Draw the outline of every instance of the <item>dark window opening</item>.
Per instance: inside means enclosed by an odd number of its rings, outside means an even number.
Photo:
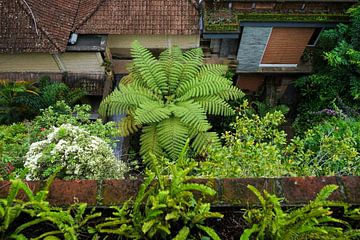
[[[315,29],[308,43],[308,46],[314,46],[316,45],[319,38],[321,32],[323,28],[315,28]]]

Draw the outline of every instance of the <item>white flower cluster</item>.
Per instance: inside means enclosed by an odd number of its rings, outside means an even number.
[[[97,179],[122,178],[127,169],[126,165],[121,161],[117,160],[113,154],[112,150],[105,141],[98,137],[90,135],[88,132],[78,127],[69,124],[65,124],[55,129],[50,133],[45,140],[33,143],[26,155],[25,166],[29,171],[28,180],[38,180],[46,177],[59,166],[63,167],[59,174],[59,176],[65,179]]]

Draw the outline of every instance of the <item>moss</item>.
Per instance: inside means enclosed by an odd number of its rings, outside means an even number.
[[[349,16],[344,14],[295,14],[273,13],[233,13],[227,17],[216,18],[212,13],[205,17],[205,29],[208,31],[238,31],[240,22],[336,22],[345,22],[349,21]]]

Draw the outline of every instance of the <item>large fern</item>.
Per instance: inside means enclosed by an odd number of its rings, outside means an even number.
[[[207,132],[212,128],[207,119],[207,114],[228,116],[234,114],[234,111],[226,101],[240,98],[244,95],[240,90],[233,86],[231,81],[224,77],[228,66],[216,64],[203,64],[203,54],[200,48],[190,50],[184,53],[177,47],[170,48],[161,53],[158,60],[151,53],[137,42],[133,42],[131,52],[134,60],[129,67],[129,75],[124,77],[116,90],[101,102],[99,111],[101,115],[127,114],[128,116],[121,121],[119,125],[121,135],[125,136],[142,129],[141,144],[141,151],[142,157],[152,152],[156,155],[163,154],[174,160],[178,157],[188,137],[192,140],[191,146],[198,154],[209,141],[218,142],[217,134]]]

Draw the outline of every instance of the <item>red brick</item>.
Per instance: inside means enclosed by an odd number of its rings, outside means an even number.
[[[344,187],[344,191],[346,195],[346,199],[348,203],[355,204],[360,204],[360,177],[356,176],[341,176],[343,177],[339,177],[340,181],[342,182]]]
[[[262,193],[264,189],[270,193],[275,193],[275,179],[257,178],[247,178],[243,179],[239,178],[229,178],[227,179],[222,179],[222,193],[221,200],[223,204],[230,205],[242,205],[242,206],[250,204],[255,204],[260,203],[254,193],[247,188],[248,185],[251,185],[258,189]]]
[[[0,198],[6,198],[8,194],[8,192],[10,188],[11,182],[9,181],[1,181],[0,184]],[[41,182],[37,181],[25,181],[25,183],[31,190],[34,194],[41,189]],[[22,200],[28,200],[27,196],[23,190],[20,190],[16,198]]]
[[[121,204],[123,203],[132,197],[135,197],[142,182],[142,180],[130,180],[127,179],[123,180],[105,180],[103,187],[103,205]]]
[[[55,180],[52,185],[48,197],[48,201],[53,205],[57,206],[70,205],[74,203],[80,202],[84,202],[90,205],[96,205],[97,189],[97,185],[96,181],[92,180]]]
[[[326,185],[333,184],[337,185],[336,177],[295,177],[293,178],[281,178],[280,180],[282,188],[286,203],[290,205],[303,204],[307,204],[309,201],[314,200],[318,192]],[[342,195],[339,189],[338,189],[330,196],[329,200],[344,200]]]

